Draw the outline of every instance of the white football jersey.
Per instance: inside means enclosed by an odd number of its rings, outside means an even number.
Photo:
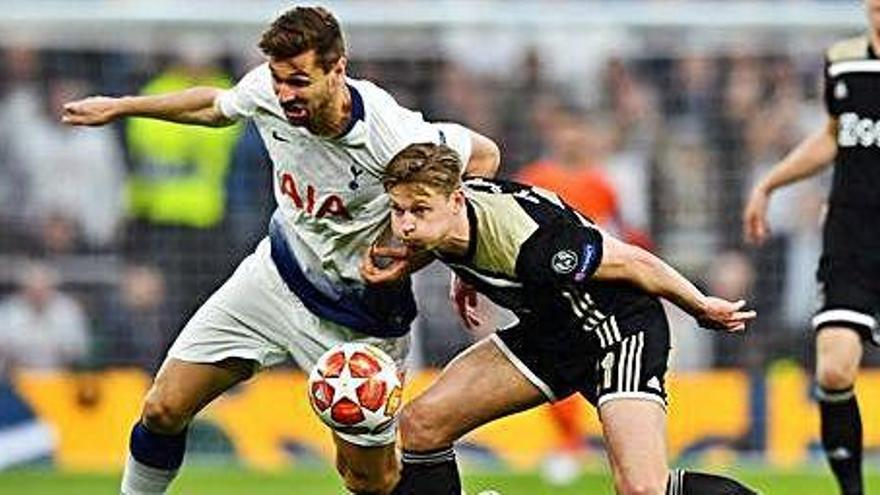
[[[338,138],[319,137],[288,122],[274,92],[268,64],[262,64],[246,74],[235,87],[221,94],[217,102],[222,113],[229,118],[253,117],[274,165],[274,190],[277,206],[274,217],[279,223],[306,277],[325,294],[333,294],[348,287],[363,285],[357,268],[361,254],[385,229],[389,216],[389,201],[380,182],[381,175],[390,159],[409,144],[425,142],[445,143],[458,152],[463,163],[467,163],[471,153],[470,132],[458,124],[426,122],[420,113],[403,108],[385,91],[366,80],[347,79],[352,96],[352,124],[344,135]]]

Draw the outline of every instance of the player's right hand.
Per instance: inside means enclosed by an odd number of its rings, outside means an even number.
[[[99,126],[110,122],[118,116],[119,99],[110,97],[96,96],[66,103],[63,107],[61,121],[69,125]]]
[[[369,284],[384,284],[398,281],[408,273],[410,268],[410,250],[404,246],[381,246],[371,245],[361,258],[359,269],[362,278]]]
[[[481,325],[482,323],[478,310],[478,294],[476,289],[464,281],[454,273],[452,273],[450,289],[450,298],[465,327],[469,330],[473,330]]]
[[[769,229],[766,217],[769,198],[768,193],[759,186],[753,189],[751,193],[743,213],[743,232],[746,239],[750,244],[760,245],[766,240],[769,234]]]

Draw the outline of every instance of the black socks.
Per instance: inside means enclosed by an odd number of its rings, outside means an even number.
[[[721,476],[689,471],[681,470],[671,470],[666,492],[667,495],[757,495],[757,493],[732,479]]]
[[[404,450],[402,457],[402,470],[400,483],[392,495],[461,495],[461,483],[453,449],[449,448],[425,452],[413,452]]]
[[[819,401],[821,421],[821,440],[827,459],[841,489],[843,495],[863,495],[862,466],[862,423],[858,404],[852,387],[842,390],[829,390],[817,386],[816,396]]]

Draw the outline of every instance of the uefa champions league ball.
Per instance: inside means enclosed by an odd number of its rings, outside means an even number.
[[[320,419],[335,431],[351,434],[378,433],[390,427],[401,405],[402,381],[395,362],[384,352],[371,344],[352,342],[335,345],[320,357],[309,376],[308,389],[310,404]]]

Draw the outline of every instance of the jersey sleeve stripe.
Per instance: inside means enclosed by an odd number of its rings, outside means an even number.
[[[849,73],[873,73],[880,72],[880,60],[855,60],[851,61],[846,61],[831,63],[828,69],[828,73],[830,77],[836,77],[842,74]]]

